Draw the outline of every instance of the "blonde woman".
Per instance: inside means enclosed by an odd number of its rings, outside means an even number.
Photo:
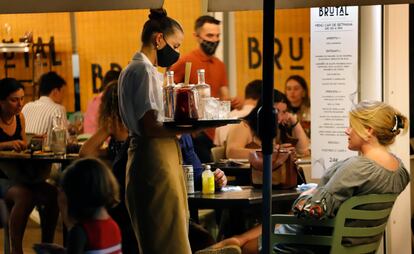
[[[332,165],[322,177],[319,185],[315,188],[303,193],[294,203],[292,211],[299,216],[322,218],[335,216],[338,209],[343,202],[353,196],[357,195],[391,193],[399,194],[403,191],[410,180],[410,176],[402,162],[399,158],[388,150],[388,146],[394,142],[396,136],[407,129],[408,121],[406,117],[389,105],[382,102],[370,101],[362,101],[349,113],[350,125],[345,131],[348,137],[348,149],[359,152],[358,156],[351,157]],[[212,253],[221,253],[212,251],[230,246],[234,249],[241,247],[244,253],[258,253],[258,247],[261,231],[261,225],[243,234],[227,239],[215,245],[211,249],[198,252],[199,254]],[[330,249],[321,249],[315,250],[310,246],[305,246],[306,252],[289,246],[293,253],[327,253]],[[303,228],[281,225],[277,230],[283,232],[299,233]],[[377,239],[358,238],[360,239],[349,239],[349,244],[356,244],[357,240],[361,243],[375,242]],[[274,247],[280,251],[286,251],[287,247],[278,245]],[[316,229],[315,234],[319,233]]]

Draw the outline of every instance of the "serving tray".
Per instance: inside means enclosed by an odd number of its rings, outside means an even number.
[[[237,118],[236,118],[233,118],[229,119],[221,119],[203,120],[199,120],[179,121],[179,122],[171,120],[165,120],[163,123],[164,127],[171,128],[212,128],[221,126],[229,124],[234,124],[238,123],[242,120]]]

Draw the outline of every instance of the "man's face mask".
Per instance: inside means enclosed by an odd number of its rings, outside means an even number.
[[[179,58],[179,56],[180,54],[176,51],[168,44],[164,38],[163,38],[166,43],[166,46],[161,49],[157,49],[157,62],[159,66],[164,67],[168,67],[175,63]]]
[[[212,42],[204,40],[202,40],[200,45],[204,53],[210,56],[215,54],[215,52],[220,42],[221,41]]]

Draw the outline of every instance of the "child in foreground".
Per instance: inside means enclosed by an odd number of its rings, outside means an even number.
[[[103,253],[118,254],[122,253],[121,248],[121,235],[119,227],[113,219],[108,214],[107,209],[119,203],[119,186],[114,176],[107,166],[101,160],[90,158],[86,158],[75,161],[64,172],[61,186],[62,190],[59,194],[59,204],[64,222],[69,230],[67,241],[67,249],[59,248],[55,245],[37,245],[34,247],[38,253],[61,253],[74,254]]]

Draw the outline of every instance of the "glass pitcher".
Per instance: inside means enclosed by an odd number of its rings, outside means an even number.
[[[62,155],[66,154],[67,134],[67,130],[63,122],[62,116],[61,115],[57,115],[53,117],[53,127],[51,131],[50,140],[50,147],[52,152],[56,155]]]
[[[175,89],[175,104],[174,121],[182,122],[194,120],[198,120],[199,116],[198,111],[198,102],[199,102],[197,89],[192,85],[184,85],[178,87],[180,88]]]

